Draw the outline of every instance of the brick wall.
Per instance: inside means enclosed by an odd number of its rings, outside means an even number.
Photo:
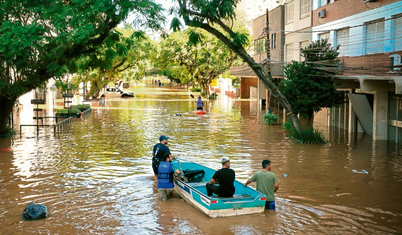
[[[393,58],[389,56],[393,54],[398,54],[402,56],[402,50],[397,52],[387,53],[381,53],[361,56],[353,57],[339,57],[343,63],[342,70],[342,75],[346,75],[353,76],[361,75],[384,76],[402,76],[402,70],[393,70]]]
[[[378,0],[375,2],[370,2],[364,3],[363,0],[338,0],[336,1],[321,7],[314,10],[312,14],[313,22],[313,26],[317,26],[336,20],[353,15],[366,11],[390,4],[401,1],[399,0]],[[323,10],[327,11],[325,18],[319,18],[317,13]]]

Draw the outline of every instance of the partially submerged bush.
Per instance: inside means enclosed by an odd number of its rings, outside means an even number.
[[[55,110],[56,114],[70,114],[68,113],[74,114],[78,114],[82,112],[78,109],[76,108],[72,108],[70,109],[57,109]]]
[[[269,125],[272,125],[277,124],[278,119],[279,121],[279,116],[278,118],[275,114],[269,113],[265,113],[263,117],[265,122]]]
[[[16,134],[16,133],[10,125],[8,125],[5,127],[5,131],[4,133],[0,135],[0,138],[10,138]]]
[[[218,96],[216,92],[215,92],[209,96],[209,99],[217,99],[217,95]]]
[[[81,105],[72,105],[71,107],[74,109],[79,109],[81,112],[86,110],[89,109],[90,109],[90,105],[88,104],[83,104]]]
[[[201,88],[196,87],[194,88],[189,88],[190,91],[195,92],[201,92]]]
[[[306,130],[301,133],[298,133],[293,127],[291,122],[290,121],[283,124],[283,128],[288,131],[291,137],[297,140],[298,143],[319,143],[323,144],[327,143],[327,141],[322,133],[318,130],[314,130],[312,127]]]

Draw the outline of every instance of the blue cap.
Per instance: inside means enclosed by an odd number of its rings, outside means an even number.
[[[163,136],[160,136],[159,140],[161,141],[163,140],[167,140],[170,138],[165,136],[165,135],[161,135]]]

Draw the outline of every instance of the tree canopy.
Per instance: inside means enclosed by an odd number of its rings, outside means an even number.
[[[314,113],[315,113],[326,107],[338,106],[344,102],[343,93],[337,90],[333,83],[333,78],[336,74],[339,66],[338,53],[337,51],[339,47],[335,48],[331,47],[327,40],[312,42],[309,46],[301,50],[301,55],[305,58],[304,62],[293,61],[289,64],[285,66],[284,71],[286,79],[281,82],[279,88],[289,101],[296,113],[300,114],[301,118],[305,119],[303,122],[304,129],[312,127],[313,123]]]
[[[212,34],[222,41],[226,46],[239,55],[239,57],[245,61],[270,91],[271,95],[275,96],[279,100],[291,119],[294,127],[298,133],[303,131],[296,113],[294,112],[292,107],[287,99],[279,90],[275,85],[271,77],[260,64],[256,63],[252,57],[246,52],[245,47],[249,43],[246,35],[242,32],[234,30],[232,26],[236,16],[236,7],[240,0],[175,0],[178,5],[172,8],[172,12],[177,13],[184,21],[186,25],[203,29]]]
[[[237,54],[224,45],[225,44],[212,35],[202,30],[192,27],[190,27],[183,31],[177,31],[172,33],[161,41],[161,52],[158,61],[158,66],[164,75],[170,76],[174,79],[179,79],[181,84],[186,84],[190,82],[196,82],[208,93],[208,87],[212,81],[222,74],[229,71],[229,67],[233,65],[239,65],[242,63]]]
[[[8,118],[16,99],[20,96],[43,84],[51,78],[58,78],[69,72],[75,72],[78,67],[76,63],[78,58],[95,53],[102,44],[118,40],[117,33],[113,30],[121,21],[126,19],[129,13],[135,15],[135,23],[139,26],[160,29],[165,20],[161,13],[162,7],[151,0],[89,0],[85,1],[77,0],[8,0],[0,2],[0,104],[2,108],[0,112],[0,134],[5,132]]]

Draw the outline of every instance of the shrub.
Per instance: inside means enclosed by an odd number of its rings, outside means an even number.
[[[217,95],[218,96],[216,92],[215,92],[209,96],[209,99],[217,99]]]
[[[70,108],[72,109],[56,109],[56,114],[67,114],[71,113],[72,114],[77,114],[82,112],[80,110],[75,108]]]
[[[269,113],[265,113],[263,117],[265,122],[269,125],[272,125],[277,124],[278,119],[279,121],[279,116],[278,118],[275,114]]]
[[[195,92],[201,92],[201,88],[196,87],[194,88],[189,88],[190,91]]]
[[[298,133],[293,127],[291,122],[290,121],[283,124],[283,128],[288,131],[291,137],[297,140],[298,143],[319,143],[323,144],[327,143],[327,141],[324,136],[319,130],[315,130],[311,127],[301,133]]]
[[[16,134],[16,133],[10,125],[7,125],[5,129],[5,134],[4,132],[1,136],[0,134],[0,138],[10,138]]]
[[[89,109],[90,109],[90,105],[88,104],[84,104],[82,105],[72,105],[71,107],[74,109],[79,109],[81,112],[86,110]]]

